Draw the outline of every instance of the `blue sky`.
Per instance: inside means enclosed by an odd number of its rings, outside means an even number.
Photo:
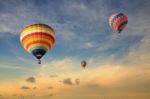
[[[50,1],[46,0],[40,1],[42,0],[28,0],[24,1],[18,0],[11,1],[7,0],[0,3],[0,14],[1,14],[0,18],[1,22],[0,24],[1,30],[0,34],[1,40],[0,47],[1,45],[1,63],[6,64],[11,63],[15,65],[19,65],[26,64],[32,65],[25,61],[16,58],[19,57],[32,61],[33,64],[36,65],[34,57],[26,52],[24,50],[21,46],[19,40],[19,35],[21,30],[27,25],[34,23],[44,23],[49,25],[53,27],[56,32],[56,43],[53,49],[46,54],[42,61],[52,61],[49,59],[62,59],[66,57],[70,57],[77,58],[80,60],[84,59],[88,59],[90,57],[94,57],[100,56],[106,59],[113,55],[117,58],[123,57],[127,53],[129,48],[137,44],[143,38],[145,34],[140,33],[140,34],[136,33],[136,24],[142,24],[139,22],[145,21],[147,17],[149,9],[149,4],[150,2],[141,0],[137,0],[132,3],[128,0],[124,1],[113,0],[115,1],[107,0],[108,1],[99,0],[93,0],[95,1],[83,0],[70,1],[62,0],[52,0]],[[122,12],[126,14],[129,18],[129,22],[126,30],[123,31],[121,36],[119,37],[115,33],[108,25],[108,17],[114,12]],[[135,19],[136,16],[139,19]],[[141,15],[145,15],[141,17]]]
[[[21,46],[19,41],[20,31],[27,25],[34,23],[44,23],[49,25],[53,27],[56,32],[56,43],[53,49],[46,54],[42,61],[52,61],[49,59],[62,59],[66,57],[71,57],[76,58],[80,60],[84,59],[88,59],[90,57],[95,57],[100,56],[104,58],[102,59],[107,59],[113,55],[117,58],[123,57],[127,53],[129,48],[139,43],[140,40],[147,34],[141,33],[144,29],[136,26],[145,26],[150,23],[147,21],[149,17],[149,1],[137,0],[132,3],[130,0],[122,1],[115,0],[113,1],[109,0],[103,1],[105,0],[93,0],[95,1],[83,0],[70,1],[62,0],[52,0],[50,1],[46,0],[40,1],[42,0],[28,0],[24,1],[18,0],[11,1],[7,0],[0,3],[0,15],[1,13],[0,20],[1,20],[0,27],[0,36],[1,40],[0,44],[1,48],[0,54],[1,52],[1,63],[6,64],[11,63],[15,65],[20,65],[25,64],[33,65],[35,60],[33,56],[24,51],[24,50]],[[121,36],[116,35],[112,28],[109,27],[108,22],[108,17],[114,12],[121,12],[125,13],[128,17],[129,22],[127,26],[127,29],[123,31]],[[32,61],[32,64],[30,64],[26,61],[18,59],[18,57]],[[141,31],[135,29],[137,28]]]
[[[0,81],[4,81],[4,83],[6,79],[17,79],[21,78],[25,76],[36,75],[44,66],[51,65],[55,67],[54,62],[63,63],[63,60],[69,62],[73,62],[72,64],[66,63],[66,64],[72,65],[73,63],[79,65],[81,60],[87,60],[92,65],[89,69],[94,69],[102,66],[102,64],[110,63],[111,64],[129,64],[133,65],[138,64],[145,63],[149,64],[148,60],[149,57],[147,53],[150,48],[149,40],[150,34],[150,17],[150,1],[148,0],[84,0],[0,0],[0,55]],[[36,59],[30,54],[25,51],[22,47],[20,43],[20,32],[25,26],[34,23],[44,23],[49,25],[55,29],[56,35],[56,42],[52,50],[47,53],[42,59],[42,66],[38,65]],[[115,12],[122,12],[128,16],[128,22],[127,27],[119,37],[109,25],[108,20],[109,16]],[[58,72],[57,68],[53,68],[53,73]],[[79,69],[74,65],[75,71]],[[137,56],[139,55],[146,55],[144,56]],[[135,62],[140,61],[140,63]],[[137,58],[142,57],[144,58]]]

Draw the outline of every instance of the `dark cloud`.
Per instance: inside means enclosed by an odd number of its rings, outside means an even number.
[[[37,95],[33,94],[30,94],[26,96],[32,97],[35,97]]]
[[[51,78],[55,78],[59,76],[57,75],[50,75]]]
[[[94,88],[101,88],[100,85],[96,84],[90,84],[86,87],[91,88],[93,89]]]
[[[51,86],[49,86],[48,89],[55,89]]]
[[[52,97],[53,95],[54,94],[51,94],[47,95],[42,96],[44,97]]]
[[[67,78],[62,81],[58,81],[61,83],[69,85],[74,85],[73,80],[72,82],[71,78]],[[80,79],[77,78],[74,80],[76,85],[79,85],[80,83]]]
[[[61,80],[57,81],[61,83],[62,81]]]
[[[67,85],[73,85],[73,81],[72,83],[71,78],[67,78],[63,80],[63,83]]]
[[[80,79],[76,78],[78,79],[75,79],[76,86],[77,85],[81,84],[80,83]]]
[[[21,88],[19,89],[26,90],[30,89],[30,87],[26,86],[21,86]]]
[[[18,99],[25,99],[25,96],[21,94],[19,96],[18,94]]]
[[[17,94],[13,94],[12,96],[17,96]]]
[[[27,82],[34,83],[36,82],[36,79],[34,77],[30,77],[26,79]]]
[[[33,90],[36,90],[37,88],[38,87],[33,87]]]

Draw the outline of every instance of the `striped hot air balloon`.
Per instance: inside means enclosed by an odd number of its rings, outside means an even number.
[[[112,14],[109,18],[109,24],[115,31],[115,32],[119,33],[126,28],[126,26],[128,22],[128,20],[127,16],[122,13],[116,13]]]
[[[45,54],[49,49],[51,49],[55,41],[55,33],[53,29],[49,26],[45,24],[32,24],[30,25],[25,27],[21,32],[20,37],[20,41],[23,47],[27,52],[31,53],[38,59],[38,63],[41,64],[41,61],[40,60]]]

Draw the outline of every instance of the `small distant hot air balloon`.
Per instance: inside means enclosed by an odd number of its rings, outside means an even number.
[[[81,65],[84,69],[86,67],[87,63],[87,62],[83,60],[82,62],[81,60]]]
[[[41,60],[40,60],[46,53],[46,52],[52,48],[55,41],[55,33],[53,29],[49,26],[45,24],[32,24],[24,28],[21,32],[20,37],[20,41],[23,47],[27,52],[31,53],[38,59],[38,63],[41,64]]]
[[[114,32],[121,33],[121,31],[125,29],[128,22],[128,19],[126,15],[122,13],[116,13],[112,14],[109,18],[109,25],[116,31]]]

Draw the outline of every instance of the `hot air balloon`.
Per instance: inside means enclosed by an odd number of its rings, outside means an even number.
[[[86,67],[87,63],[87,62],[83,60],[82,62],[81,60],[81,65],[84,69]]]
[[[121,33],[121,31],[123,31],[125,29],[128,22],[128,19],[126,15],[122,13],[116,13],[112,14],[109,18],[109,25],[116,31],[114,32]]]
[[[55,40],[55,33],[53,29],[54,28],[52,28],[49,26],[45,24],[32,24],[30,25],[25,27],[21,32],[20,37],[20,41],[24,49],[28,52],[32,54],[38,59],[38,63],[41,64],[41,60],[40,60],[46,53],[46,52],[52,48],[54,44]]]

